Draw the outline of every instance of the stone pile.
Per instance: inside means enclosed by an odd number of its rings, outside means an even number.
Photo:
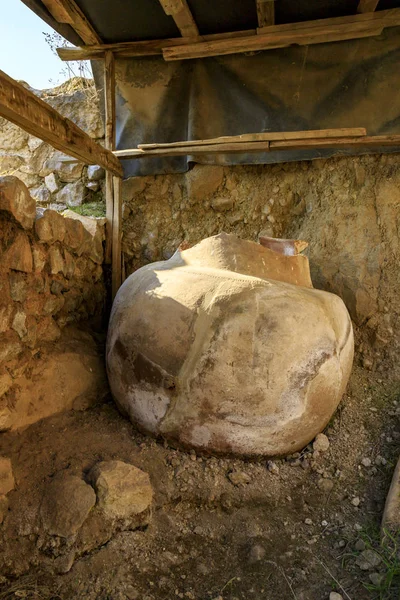
[[[58,473],[48,485],[45,490],[40,509],[38,528],[40,532],[36,545],[39,550],[52,557],[52,567],[61,572],[69,571],[76,557],[91,551],[108,542],[117,531],[133,530],[148,524],[150,519],[153,491],[148,474],[132,465],[118,460],[101,462],[95,465],[89,473],[86,481],[79,476],[65,472]]]
[[[0,431],[24,425],[74,404],[75,399],[93,388],[95,375],[101,373],[96,386],[104,382],[103,369],[93,341],[76,336],[74,348],[64,348],[62,338],[57,346],[52,346],[53,355],[43,360],[44,347],[59,340],[65,327],[102,313],[105,295],[102,264],[103,258],[104,220],[82,217],[68,210],[64,216],[52,210],[36,209],[36,205],[24,183],[12,176],[0,178],[0,427]],[[73,372],[74,376],[66,390],[64,378],[68,380]],[[86,363],[82,358],[82,352],[86,357]]]

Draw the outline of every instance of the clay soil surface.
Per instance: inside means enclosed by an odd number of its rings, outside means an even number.
[[[399,589],[394,583],[387,593],[367,589],[373,572],[386,574],[388,568],[383,562],[369,570],[362,570],[357,563],[365,544],[376,545],[383,507],[400,446],[400,391],[398,386],[358,366],[356,361],[347,393],[326,431],[330,444],[326,452],[314,454],[311,444],[301,453],[285,459],[250,461],[202,456],[172,448],[162,441],[156,441],[138,432],[115,408],[112,400],[84,412],[69,412],[38,422],[21,432],[3,434],[1,452],[12,459],[17,487],[10,495],[10,509],[19,520],[20,527],[9,546],[8,562],[21,577],[1,577],[0,598],[116,600],[170,600],[177,598],[192,600],[294,600],[326,600],[332,590],[351,600],[399,597]],[[61,471],[85,476],[96,461],[117,459],[131,463],[149,473],[155,492],[151,522],[146,529],[117,533],[110,542],[76,561],[68,573],[59,576],[43,571],[39,564],[26,574],[26,548],[36,540],[29,523],[51,478]]]

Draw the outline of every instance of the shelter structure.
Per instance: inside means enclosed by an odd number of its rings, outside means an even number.
[[[4,73],[0,72],[0,115],[73,157],[90,164],[99,164],[107,170],[106,197],[108,227],[107,260],[112,262],[114,296],[121,282],[121,176],[185,171],[190,161],[226,164],[262,163],[329,156],[335,153],[384,152],[400,149],[400,99],[396,84],[396,66],[400,50],[400,9],[398,0],[318,0],[295,2],[287,0],[243,0],[234,4],[228,0],[217,0],[211,5],[203,0],[139,0],[135,2],[86,0],[21,0],[73,45],[58,49],[62,61],[92,60],[97,86],[104,89],[106,148],[101,147],[75,125]],[[376,63],[383,65],[385,84],[393,93],[390,117],[383,111],[362,111],[362,100],[383,83],[375,77]],[[292,85],[292,64],[300,75],[300,81]],[[330,87],[325,97],[320,93],[323,86]],[[318,77],[318,86],[309,83]],[[119,160],[124,158],[124,170]]]

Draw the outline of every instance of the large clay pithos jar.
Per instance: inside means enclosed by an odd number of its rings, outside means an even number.
[[[284,455],[301,449],[325,427],[340,401],[351,371],[353,355],[353,335],[351,322],[345,305],[338,296],[312,288],[307,257],[296,253],[301,243],[284,240],[263,239],[262,245],[224,233],[204,240],[190,249],[179,251],[169,260],[147,265],[131,275],[119,290],[112,309],[107,342],[107,369],[112,392],[118,406],[141,429],[182,445],[204,451],[252,456],[261,455]]]

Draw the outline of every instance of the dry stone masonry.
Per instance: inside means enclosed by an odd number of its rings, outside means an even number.
[[[68,211],[62,215],[51,209],[37,208],[24,183],[12,176],[0,178],[0,423],[0,431],[23,426],[66,408],[81,408],[95,399],[105,382],[101,359],[91,336],[70,328],[80,322],[85,322],[94,316],[101,317],[105,300],[105,290],[102,265],[103,259],[104,219],[93,219]]]
[[[57,210],[80,206],[86,202],[102,202],[105,173],[103,169],[97,166],[87,167],[82,163],[77,162],[9,122],[0,118],[0,176],[15,175],[26,184],[32,197],[39,206],[48,207]],[[104,136],[103,125],[98,105],[98,99],[94,88],[87,86],[81,78],[75,78],[57,87],[43,91],[32,90],[62,114],[73,121],[97,141],[102,141]]]

